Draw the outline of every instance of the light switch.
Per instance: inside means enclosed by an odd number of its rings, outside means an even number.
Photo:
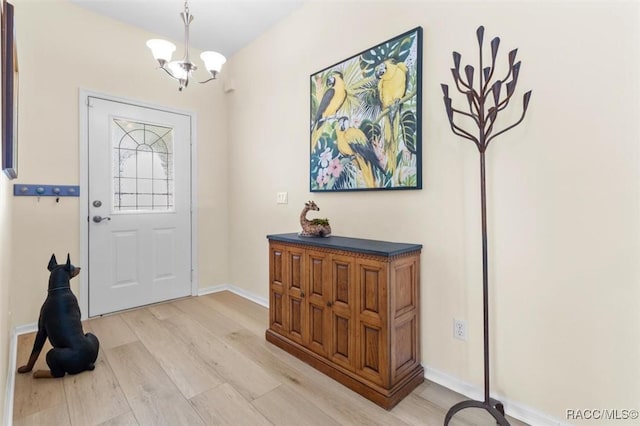
[[[286,192],[278,192],[277,195],[277,204],[288,204],[288,193]]]

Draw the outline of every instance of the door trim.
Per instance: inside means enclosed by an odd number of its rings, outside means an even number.
[[[197,296],[199,287],[198,280],[197,224],[198,224],[197,207],[197,114],[193,112],[139,101],[132,99],[110,95],[81,88],[79,92],[79,156],[80,174],[79,219],[80,241],[80,261],[78,266],[82,267],[86,270],[80,273],[79,293],[77,296],[83,321],[88,318],[89,291],[89,274],[88,270],[89,260],[89,203],[88,194],[89,188],[88,157],[89,153],[88,138],[88,101],[90,97],[121,103],[188,116],[191,122],[191,150],[190,154],[191,176],[190,182],[191,192],[191,296]]]

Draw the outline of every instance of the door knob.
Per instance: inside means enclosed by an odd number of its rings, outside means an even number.
[[[109,217],[104,217],[97,215],[93,217],[93,221],[96,223],[99,223],[105,220],[111,220],[111,218]]]

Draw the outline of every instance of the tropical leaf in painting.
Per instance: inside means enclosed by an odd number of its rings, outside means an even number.
[[[336,123],[335,119],[326,121],[319,129],[312,130],[311,135],[311,150],[313,154],[318,148],[320,141],[325,141],[325,148],[329,144],[333,145],[333,149],[337,151],[336,140],[335,123]]]
[[[405,146],[411,153],[416,154],[417,152],[417,123],[416,116],[413,111],[407,110],[402,113],[400,123],[400,128],[404,142]]]
[[[368,141],[372,142],[380,139],[382,135],[381,129],[379,125],[369,120],[364,120],[360,126],[360,128],[366,136]]]
[[[415,173],[415,169],[411,168],[406,168],[411,171],[411,173],[407,173],[405,177],[405,178],[400,181],[400,186],[405,187],[410,187],[414,188],[417,187],[417,174]]]
[[[355,112],[364,119],[373,120],[381,113],[381,107],[378,98],[378,94],[377,79],[374,77],[362,79],[362,84],[358,88],[355,94],[360,100],[359,109]]]
[[[311,152],[312,158],[319,158],[319,155],[327,148],[331,148],[334,144],[330,133],[324,132],[319,138],[316,147]]]
[[[373,168],[374,179],[376,183],[376,187],[378,188],[382,188],[389,187],[390,181],[391,183],[391,178],[390,174],[389,174],[380,167],[375,167],[377,168]]]
[[[318,100],[315,94],[316,94],[317,89],[315,80],[312,78],[310,79],[311,83],[311,88],[310,86],[311,94],[311,106],[310,110],[311,116],[311,121],[313,122],[315,112],[317,111],[318,107]]]
[[[352,59],[343,64],[344,66],[340,71],[343,75],[347,96],[343,105],[340,110],[340,115],[352,116],[354,112],[360,108],[361,103],[361,99],[357,96],[363,83],[363,80],[356,60]]]
[[[409,93],[417,91],[418,83],[417,79],[419,75],[415,72],[407,72],[407,93]],[[412,106],[415,108],[416,103],[417,105],[416,96],[406,101],[404,106]],[[406,64],[409,70],[415,70],[414,66],[407,63]]]
[[[376,66],[385,60],[393,58],[398,62],[403,62],[409,55],[417,33],[414,33],[410,35],[402,38],[394,39],[368,50],[359,56],[359,63],[363,77],[370,77],[374,74]]]
[[[376,169],[377,182],[379,182],[379,187],[382,188],[391,188],[394,186],[393,183],[393,178],[392,174],[385,171],[379,170],[381,169]]]
[[[325,86],[327,77],[329,73],[328,71],[324,71],[315,74],[311,76],[310,80],[311,108],[311,120],[313,121],[323,95],[326,88]]]
[[[396,155],[396,170],[398,170],[397,167],[402,164],[403,158],[403,154],[404,153],[400,152]]]

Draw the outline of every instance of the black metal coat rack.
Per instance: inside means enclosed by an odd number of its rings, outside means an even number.
[[[446,426],[456,413],[467,408],[481,408],[489,412],[500,426],[510,426],[505,417],[504,407],[501,402],[490,397],[489,317],[488,257],[486,196],[485,152],[493,139],[520,124],[524,119],[532,92],[526,92],[523,97],[523,110],[519,120],[499,131],[494,132],[494,125],[500,112],[507,108],[516,88],[521,62],[516,62],[517,48],[508,53],[509,68],[506,76],[502,79],[496,78],[494,74],[500,38],[496,37],[491,40],[491,65],[483,67],[483,49],[484,27],[480,26],[476,32],[479,48],[479,66],[477,80],[475,77],[475,68],[469,64],[464,67],[465,81],[461,76],[460,67],[461,55],[457,52],[453,52],[454,66],[451,70],[457,90],[467,98],[468,112],[454,108],[449,93],[449,87],[445,84],[441,85],[444,96],[444,102],[450,126],[454,134],[471,141],[475,144],[480,154],[480,171],[483,283],[484,368],[484,401],[466,400],[451,407],[445,417],[444,425]],[[477,137],[454,122],[455,115],[464,117],[466,123],[475,123],[478,131]],[[476,80],[478,85],[474,87]]]

